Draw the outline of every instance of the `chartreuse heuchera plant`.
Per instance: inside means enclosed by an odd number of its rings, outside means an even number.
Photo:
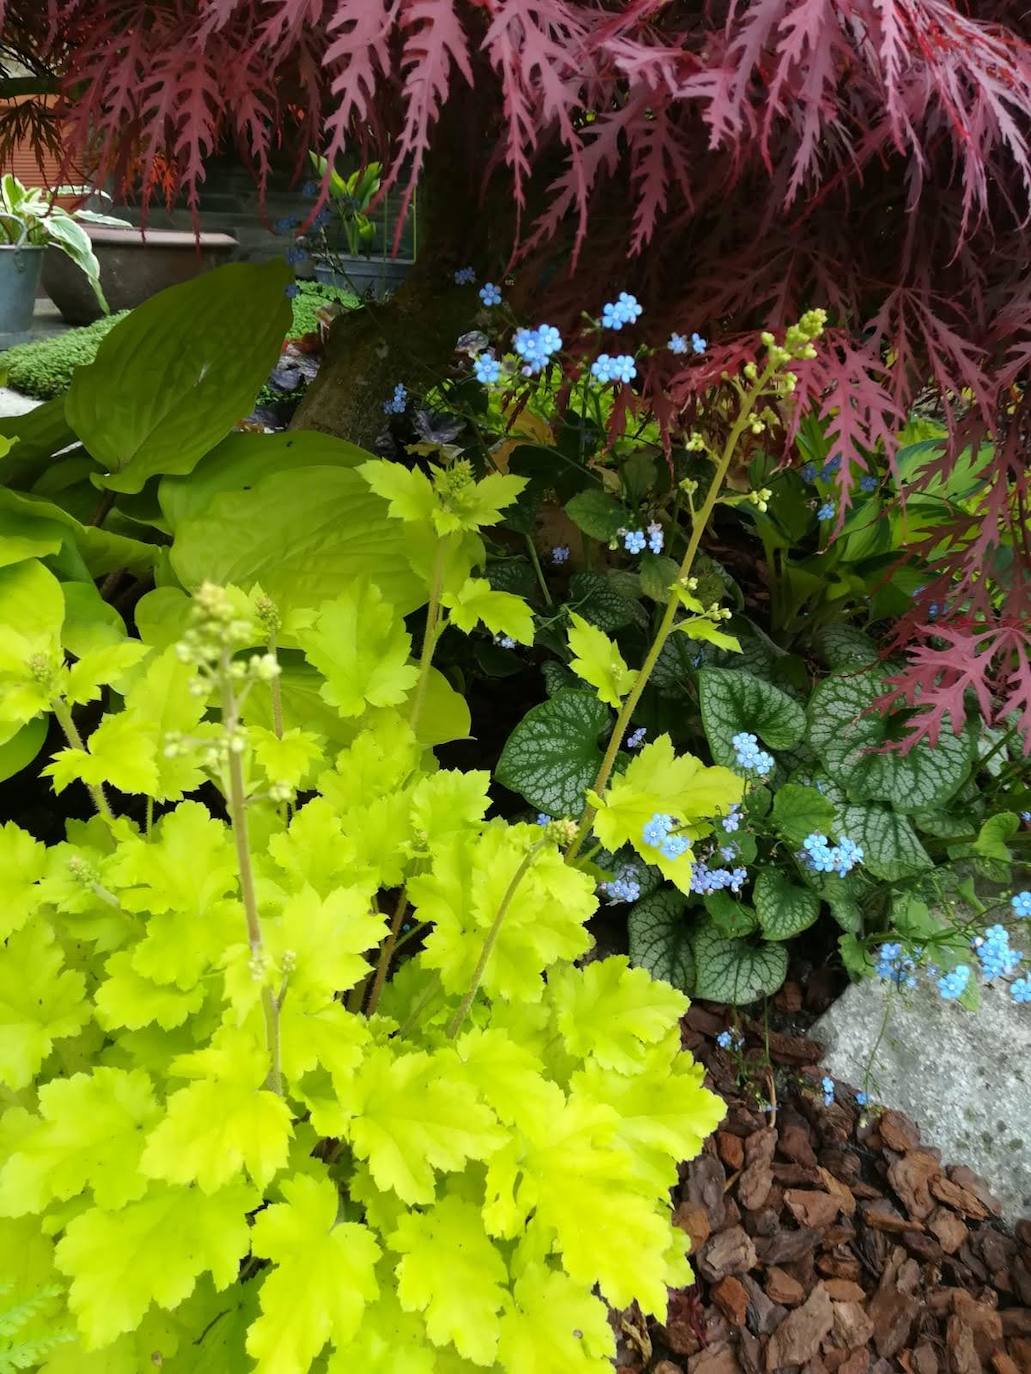
[[[174,641],[86,648],[70,663],[60,644],[60,583],[39,563],[29,564],[42,629],[23,628],[22,711],[52,707],[70,740],[48,767],[56,788],[89,786],[97,812],[48,849],[12,823],[1,831],[3,896],[0,959],[0,1137],[0,1279],[21,1364],[55,1374],[260,1371],[265,1374],[503,1370],[510,1374],[609,1370],[614,1345],[605,1303],[663,1314],[668,1286],[689,1282],[684,1233],[671,1224],[668,1192],[677,1161],[694,1155],[723,1112],[679,1040],[685,996],[619,957],[586,963],[595,880],[566,859],[590,825],[488,820],[488,773],[442,769],[419,735],[431,703],[432,654],[446,624],[531,638],[527,605],[471,574],[481,548],[478,530],[496,523],[523,483],[499,472],[477,481],[462,461],[430,475],[370,459],[359,475],[377,502],[383,537],[403,524],[429,603],[418,657],[402,618],[374,581],[353,579],[322,602],[284,614],[260,586],[200,586]],[[612,785],[599,776],[591,817],[608,844],[634,838],[660,801],[684,833],[704,833],[742,792],[736,778],[654,741]],[[303,721],[291,720],[280,657],[303,659],[323,705],[350,733],[332,749]],[[610,701],[634,690],[619,665],[586,635],[583,671]],[[70,712],[116,680],[123,701],[82,741]],[[114,806],[109,788],[140,797],[137,821]],[[690,858],[670,860],[670,875],[688,885]],[[414,933],[422,938],[417,955],[395,958]]]

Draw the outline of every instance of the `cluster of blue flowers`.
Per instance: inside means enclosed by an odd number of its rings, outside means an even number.
[[[388,414],[403,414],[407,404],[407,390],[403,383],[398,383],[395,387],[392,397],[383,403],[383,411]]]
[[[643,838],[645,843],[659,849],[661,854],[668,860],[676,860],[689,849],[689,841],[685,836],[669,833],[673,830],[674,822],[672,817],[664,813],[655,813],[643,828]]]
[[[983,939],[975,940],[973,946],[981,965],[982,974],[986,982],[990,982],[997,977],[1006,976],[1014,972],[1021,959],[1021,953],[1010,948],[1008,931],[1001,925],[997,924],[988,928]]]
[[[642,726],[633,730],[626,740],[626,747],[629,749],[636,749],[642,745],[647,735],[647,728]]]
[[[823,1094],[824,1105],[829,1106],[833,1105],[835,1098],[835,1088],[833,1080],[828,1076],[824,1075],[821,1080],[821,1087]]]
[[[728,1029],[721,1032],[716,1038],[716,1043],[725,1050],[736,1051],[742,1048],[744,1044],[744,1038],[739,1030],[732,1031]]]
[[[661,525],[657,522],[653,521],[647,526],[648,542],[649,548],[652,553],[657,555],[661,553],[664,545],[664,534]]]
[[[834,873],[844,878],[855,866],[863,861],[864,855],[863,849],[847,836],[841,836],[837,845],[831,846],[827,836],[818,832],[813,832],[804,839],[801,857],[811,871],[821,873]]]
[[[832,502],[825,502],[817,509],[817,517],[819,521],[824,522],[828,521],[834,518],[836,513],[836,508]]]
[[[1016,918],[1031,918],[1031,890],[1024,890],[1014,895],[1011,899],[1011,906]],[[1029,820],[1031,818],[1031,813],[1026,813]]]
[[[514,340],[514,349],[524,361],[523,373],[528,376],[539,373],[554,354],[562,348],[562,339],[558,330],[551,325],[542,324],[533,329],[522,327],[517,329]]]
[[[915,960],[904,952],[901,944],[893,942],[883,944],[878,951],[875,971],[878,977],[899,987],[914,988],[917,984]]]
[[[869,474],[865,474],[861,476],[859,484],[861,491],[865,493],[871,493],[877,489],[878,485],[878,479],[874,476]]]
[[[868,1094],[864,1091],[857,1091],[855,1094],[855,1098],[856,1104],[860,1107],[865,1107],[868,1102]]]
[[[305,248],[298,244],[294,244],[287,249],[285,255],[285,259],[288,264],[292,266],[297,266],[303,263],[307,258],[307,252]]]
[[[1010,991],[1013,1000],[1019,1004],[1031,1004],[1031,973],[1014,981],[1011,985]]]
[[[591,375],[598,381],[605,383],[617,382],[628,383],[638,374],[633,356],[628,354],[610,355],[603,353],[591,364]]]
[[[502,294],[499,286],[492,282],[486,282],[481,288],[479,292],[479,296],[484,306],[493,307],[501,304],[502,298]]]
[[[963,994],[968,986],[971,974],[971,968],[965,964],[959,964],[937,980],[938,991],[943,1000],[948,1001],[958,1000]]]
[[[487,351],[475,357],[473,364],[474,373],[476,380],[485,385],[494,385],[501,377],[501,364],[492,352]]]
[[[731,742],[735,752],[738,768],[745,772],[754,772],[762,777],[774,768],[773,756],[759,748],[757,737],[752,733],[740,732],[733,736]]]
[[[474,267],[467,266],[459,269],[454,272],[454,282],[458,285],[465,285],[472,284],[475,280],[476,275]]]
[[[645,532],[638,530],[623,531],[624,546],[627,551],[632,554],[638,554],[644,551],[647,542]]]
[[[291,300],[297,297],[300,292],[299,286],[294,282],[289,282],[284,288],[284,292],[283,293],[286,298]]]
[[[498,634],[494,636],[494,643],[506,649],[516,649],[516,640],[510,636],[503,634]]]
[[[632,870],[624,869],[617,877],[606,883],[601,884],[601,888],[610,904],[636,902],[640,895],[640,885]]]
[[[607,303],[602,308],[602,326],[620,331],[625,324],[633,324],[643,312],[642,307],[635,296],[622,290],[616,301]]]
[[[739,804],[733,804],[728,813],[721,821],[722,827],[725,832],[732,833],[739,829],[741,820],[740,808]]]
[[[684,335],[677,332],[672,332],[666,347],[673,353],[680,355],[687,354],[690,345],[691,351],[697,355],[704,354],[707,348],[707,340],[696,332],[691,333],[690,342]]]
[[[552,563],[556,566],[560,566],[566,563],[570,556],[570,550],[569,546],[559,545],[552,548],[550,556]]]
[[[701,895],[726,889],[738,894],[747,879],[747,870],[743,866],[732,869],[710,868],[706,863],[702,862],[695,865],[691,875],[690,888],[692,892]]]

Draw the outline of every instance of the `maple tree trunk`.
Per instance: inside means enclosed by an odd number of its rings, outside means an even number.
[[[418,256],[406,280],[392,297],[340,315],[331,326],[322,367],[295,413],[290,427],[320,430],[370,448],[385,426],[383,405],[400,381],[416,396],[430,390],[454,360],[456,339],[469,327],[474,304],[468,290],[454,287],[453,271],[477,259],[476,245],[483,237],[483,209],[478,202],[475,175],[465,154],[463,122],[457,112],[439,128],[426,174],[421,182]]]

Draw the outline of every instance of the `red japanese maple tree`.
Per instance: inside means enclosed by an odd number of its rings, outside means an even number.
[[[432,210],[418,270],[392,308],[433,347],[455,337],[436,288],[466,258],[515,274],[537,314],[568,330],[617,283],[639,294],[654,343],[685,327],[710,337],[709,354],[688,364],[661,350],[643,366],[643,390],[669,428],[749,345],[758,325],[780,326],[817,303],[832,315],[827,347],[800,378],[800,402],[822,412],[841,464],[843,506],[874,451],[891,453],[907,410],[924,394],[947,416],[954,439],[937,466],[947,469],[964,444],[992,442],[991,484],[977,520],[957,511],[952,551],[940,566],[940,585],[963,614],[924,625],[917,609],[901,627],[911,646],[910,666],[896,679],[896,696],[918,707],[913,734],[936,736],[969,691],[996,725],[1018,720],[1031,749],[1031,556],[1027,522],[1031,338],[1031,10],[1014,0],[7,0],[3,44],[60,83],[66,147],[92,151],[98,172],[195,202],[209,156],[233,139],[263,184],[274,150],[368,148],[386,161],[390,181],[409,188],[421,176]],[[354,356],[340,346],[310,398],[307,422],[361,431],[361,415],[342,397],[334,359]],[[399,373],[373,370],[371,413]],[[1007,530],[1021,557],[1003,557]]]

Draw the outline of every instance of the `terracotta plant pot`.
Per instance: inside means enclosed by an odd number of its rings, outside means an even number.
[[[18,246],[0,244],[0,337],[25,333],[31,328],[36,294],[45,252],[42,246]]]
[[[239,245],[234,237],[219,233],[203,233],[196,237],[191,231],[126,229],[85,224],[100,266],[101,285],[113,313],[132,308],[168,286],[177,284],[228,261]],[[102,312],[85,276],[61,251],[51,248],[45,252],[42,275],[42,284],[68,324],[92,323]]]

